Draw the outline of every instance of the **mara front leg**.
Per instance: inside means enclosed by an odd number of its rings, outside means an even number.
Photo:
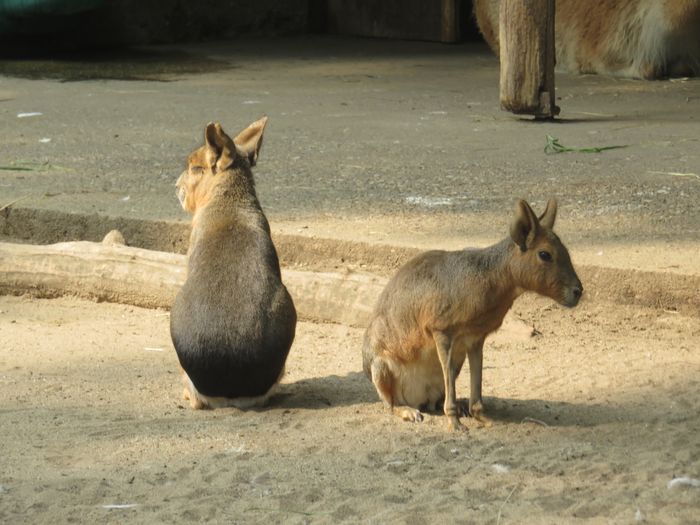
[[[470,370],[470,382],[469,413],[476,420],[487,426],[491,426],[491,420],[484,415],[484,408],[482,398],[482,381],[483,359],[483,348],[485,337],[481,337],[472,343],[467,352]]]
[[[436,346],[438,356],[442,369],[444,381],[445,389],[444,414],[448,419],[449,428],[454,431],[464,431],[469,430],[459,421],[458,410],[458,405],[456,397],[456,378],[463,363],[464,354],[460,360],[456,349],[455,340],[442,332],[434,332],[433,336]]]

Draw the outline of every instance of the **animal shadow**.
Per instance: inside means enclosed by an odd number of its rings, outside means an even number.
[[[623,405],[604,405],[597,403],[575,403],[535,399],[487,398],[485,402],[487,415],[497,423],[535,424],[540,426],[563,427],[575,426],[584,427],[594,427],[599,425],[634,419],[630,412],[629,408]]]
[[[316,409],[325,409],[331,407],[353,406],[357,404],[377,402],[376,393],[371,383],[362,372],[350,372],[344,376],[332,375],[302,379],[291,383],[281,383],[276,392],[269,398],[269,407]]]

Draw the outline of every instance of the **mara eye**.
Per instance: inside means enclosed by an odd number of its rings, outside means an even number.
[[[202,174],[204,170],[201,166],[191,166],[190,168],[190,172],[197,175]]]
[[[550,253],[546,251],[538,251],[538,256],[542,261],[546,262],[550,262],[552,261],[552,257]]]

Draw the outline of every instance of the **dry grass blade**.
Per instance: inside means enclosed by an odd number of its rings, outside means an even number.
[[[0,212],[1,212],[9,208],[15,204],[30,197],[32,195],[26,195],[24,196],[16,199],[0,207]]]
[[[520,423],[524,423],[528,422],[537,424],[541,426],[547,427],[549,426],[546,422],[533,418],[529,417],[525,417]]]
[[[511,490],[507,497],[501,505],[498,512],[497,519],[497,525],[500,525],[500,521],[503,508],[508,502],[517,487],[517,485],[515,485]]]

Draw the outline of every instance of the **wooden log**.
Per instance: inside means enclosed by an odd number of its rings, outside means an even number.
[[[27,295],[39,297],[75,296],[97,301],[114,302],[144,307],[169,309],[186,276],[186,256],[125,246],[120,233],[110,232],[102,243],[84,241],[39,245],[0,243],[0,294]],[[331,322],[358,327],[367,327],[376,301],[387,282],[386,278],[370,274],[302,271],[282,268],[283,280],[293,298],[299,317],[306,320]],[[508,314],[498,337],[508,340],[530,338],[533,328]]]
[[[0,243],[0,294],[27,294],[38,297],[55,297],[70,295],[98,301],[116,302],[144,307],[169,309],[186,276],[186,256],[125,246],[113,240],[111,232],[102,244],[84,241],[42,245]],[[351,326],[366,326],[377,298],[386,283],[386,278],[368,274],[300,271],[286,268],[282,270],[284,283],[292,295],[300,317],[305,319],[339,323]]]
[[[552,118],[560,112],[555,103],[554,68],[555,57],[554,38],[554,19],[555,15],[554,0],[501,0],[499,18],[500,62],[500,97],[501,107],[516,114],[531,114],[538,118]]]

